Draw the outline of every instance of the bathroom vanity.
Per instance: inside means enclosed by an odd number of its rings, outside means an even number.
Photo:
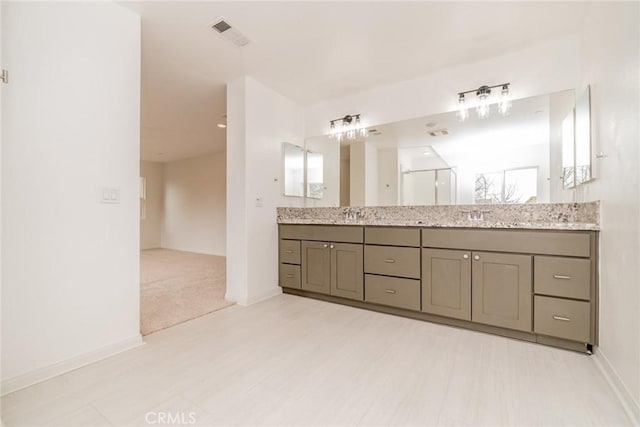
[[[597,320],[598,314],[598,244],[597,203],[590,204],[540,205],[534,207],[492,206],[493,221],[474,220],[474,208],[466,206],[386,208],[279,208],[279,283],[284,292],[412,318],[472,329],[589,353],[598,342]],[[527,210],[547,209],[544,214],[528,215]],[[518,222],[513,218],[533,218],[528,223]]]

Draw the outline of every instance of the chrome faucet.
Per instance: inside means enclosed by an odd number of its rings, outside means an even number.
[[[473,209],[475,210],[469,210],[461,211],[462,214],[466,214],[467,216],[467,220],[472,221],[484,221],[485,217],[485,214],[491,213],[491,211],[489,210],[477,210]]]
[[[349,209],[345,211],[345,220],[348,221],[356,221],[362,218],[359,212],[358,211],[354,211]]]

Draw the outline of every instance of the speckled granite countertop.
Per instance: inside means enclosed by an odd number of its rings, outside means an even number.
[[[359,207],[295,208],[277,208],[277,220],[279,224],[304,224],[394,226],[478,228],[513,229],[580,230],[599,230],[599,201],[584,203],[534,204],[528,205],[466,205],[430,206]],[[469,220],[469,211],[480,211],[484,211],[484,220]],[[357,219],[346,220],[346,213],[354,215]]]

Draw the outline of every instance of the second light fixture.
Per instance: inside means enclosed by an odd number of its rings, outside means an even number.
[[[475,109],[478,118],[483,119],[489,117],[491,110],[491,104],[497,103],[498,112],[504,116],[509,114],[512,104],[509,95],[510,82],[492,86],[482,86],[476,89],[471,90],[458,93],[458,117],[461,121],[465,121],[469,116],[468,105],[466,101],[467,94],[475,93],[476,97]],[[492,89],[500,88],[500,98],[497,100],[491,100]]]

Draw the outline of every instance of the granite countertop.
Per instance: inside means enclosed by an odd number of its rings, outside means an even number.
[[[481,205],[381,207],[325,208],[277,208],[278,224],[356,225],[365,226],[386,226],[460,228],[521,229],[546,230],[574,230],[599,231],[599,202],[582,203],[519,205]],[[468,220],[469,211],[478,211],[484,210],[484,220]],[[358,219],[346,220],[347,212]]]

